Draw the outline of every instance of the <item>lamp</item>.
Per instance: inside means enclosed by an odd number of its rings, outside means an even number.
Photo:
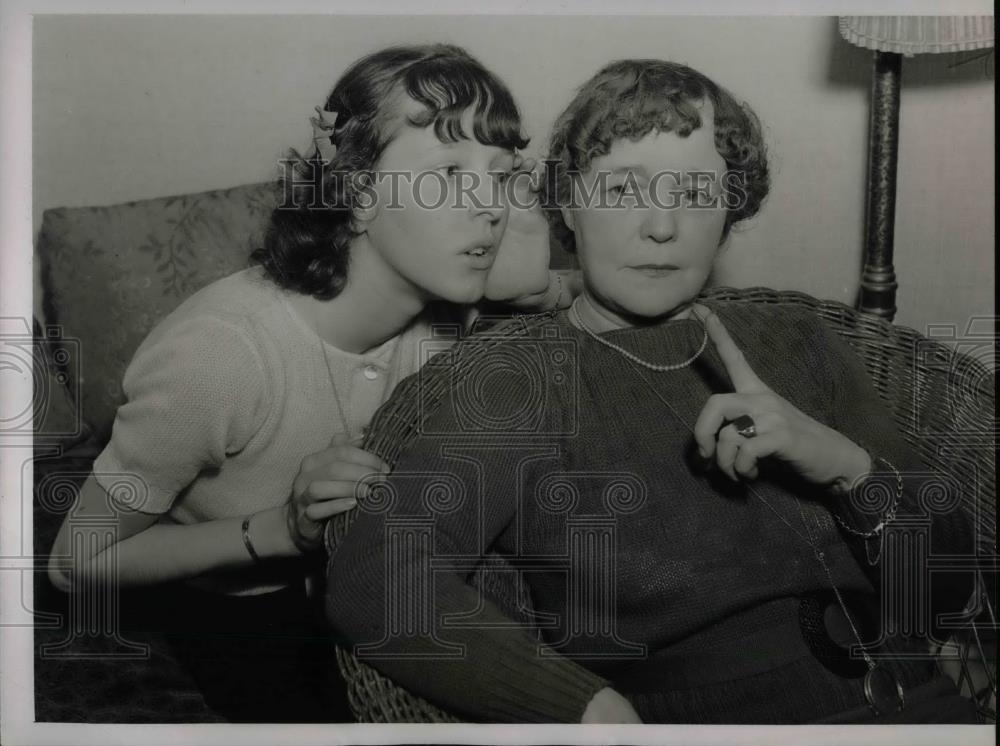
[[[867,200],[865,226],[865,260],[858,306],[860,310],[892,320],[896,311],[895,301],[897,284],[893,265],[893,252],[901,70],[903,56],[928,53],[949,53],[994,47],[994,16],[846,16],[839,19],[839,30],[842,37],[855,46],[874,50],[870,116]]]

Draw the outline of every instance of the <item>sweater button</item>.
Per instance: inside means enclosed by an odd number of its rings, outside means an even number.
[[[366,379],[371,380],[375,380],[378,376],[379,372],[376,366],[372,365],[368,365],[363,369],[363,373]]]

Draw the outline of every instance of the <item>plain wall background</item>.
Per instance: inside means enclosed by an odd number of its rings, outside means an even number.
[[[390,43],[446,41],[463,45],[508,82],[522,109],[533,155],[544,155],[550,124],[580,83],[613,57],[657,57],[686,62],[717,80],[753,106],[765,124],[773,165],[773,189],[762,214],[731,239],[716,275],[717,282],[739,286],[766,285],[854,303],[861,268],[871,53],[843,42],[832,17],[670,17],[228,16],[38,16],[34,20],[33,97],[34,218],[36,232],[46,207],[108,204],[267,180],[277,173],[277,160],[289,146],[306,148],[312,135],[308,119],[349,62]],[[930,323],[954,323],[963,331],[972,316],[994,315],[994,58],[968,53],[904,59],[896,243],[898,322],[923,330]]]

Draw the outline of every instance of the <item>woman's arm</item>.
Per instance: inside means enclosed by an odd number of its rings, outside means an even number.
[[[944,514],[921,503],[928,486],[940,485],[940,476],[931,473],[899,433],[888,410],[879,397],[861,361],[850,346],[809,312],[786,310],[772,321],[787,334],[793,334],[796,345],[790,367],[770,374],[789,373],[816,390],[810,415],[774,391],[757,376],[715,313],[705,319],[706,326],[735,389],[735,393],[713,395],[700,414],[694,430],[702,456],[713,458],[731,479],[756,479],[758,459],[776,459],[796,473],[833,514],[856,560],[876,587],[881,584],[883,567],[892,567],[906,587],[926,587],[928,583],[938,611],[958,611],[964,606],[972,589],[971,576],[963,583],[942,572],[928,578],[928,568],[909,561],[910,557],[896,557],[889,566],[881,556],[882,538],[893,529],[892,520],[905,517],[928,521],[931,553],[971,555],[975,539],[971,522],[957,503]],[[736,428],[747,426],[740,416],[749,414],[754,430],[745,436]]]
[[[828,378],[830,414],[834,427],[871,454],[874,462],[871,474],[834,499],[832,507],[842,522],[841,528],[858,561],[877,585],[880,581],[879,565],[870,560],[882,545],[880,534],[891,532],[895,518],[923,519],[929,523],[929,550],[930,554],[971,555],[975,553],[975,526],[961,504],[961,495],[955,495],[951,511],[932,511],[922,495],[940,495],[941,476],[928,468],[898,430],[888,409],[879,396],[861,361],[848,344],[833,332],[823,328],[820,334]],[[959,573],[929,573],[928,567],[905,565],[899,571],[915,574],[909,580],[919,584],[910,587],[929,587],[935,611],[959,611],[965,606],[973,589],[973,577]],[[892,502],[873,511],[870,497],[878,494],[892,494]],[[858,533],[872,533],[880,523],[885,524],[868,540]]]
[[[333,625],[352,643],[359,658],[377,667],[400,685],[453,711],[478,720],[508,722],[580,722],[597,694],[608,687],[605,680],[543,645],[470,584],[469,563],[477,562],[509,527],[533,477],[523,438],[502,433],[486,439],[464,434],[456,408],[462,397],[446,396],[439,409],[424,418],[422,430],[389,475],[385,493],[360,504],[355,522],[334,551],[328,567],[327,614]],[[497,371],[477,408],[476,417],[504,413],[502,371]],[[624,718],[620,698],[605,692],[589,710],[588,717]],[[446,620],[478,608],[475,626],[448,624]],[[460,558],[464,563],[461,568],[447,566]]]

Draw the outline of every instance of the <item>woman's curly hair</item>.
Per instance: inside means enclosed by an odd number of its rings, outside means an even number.
[[[284,199],[272,213],[262,246],[250,254],[279,286],[324,300],[336,296],[347,282],[350,242],[356,235],[353,207],[371,197],[369,178],[391,138],[404,95],[423,105],[422,113],[405,121],[413,127],[434,126],[436,136],[444,143],[468,138],[460,123],[465,111],[473,109],[473,138],[484,144],[512,149],[525,147],[529,141],[522,134],[520,113],[508,88],[472,56],[457,46],[436,44],[392,47],[367,56],[354,63],[336,83],[323,108],[337,115],[331,140],[337,151],[329,163],[291,150],[285,177],[279,179],[278,188]]]
[[[726,90],[704,75],[686,66],[668,61],[639,59],[617,61],[607,65],[581,87],[572,101],[556,121],[550,143],[543,204],[550,208],[570,205],[573,201],[573,175],[588,171],[593,159],[608,153],[614,141],[621,138],[638,140],[651,131],[673,132],[684,138],[703,123],[696,104],[706,99],[713,103],[716,151],[724,158],[728,170],[742,175],[742,194],[737,207],[728,210],[722,236],[724,241],[734,224],[756,215],[768,193],[770,184],[766,147],[758,118],[748,105],[739,102]],[[554,235],[568,251],[575,251],[575,240],[558,209],[546,209]]]

